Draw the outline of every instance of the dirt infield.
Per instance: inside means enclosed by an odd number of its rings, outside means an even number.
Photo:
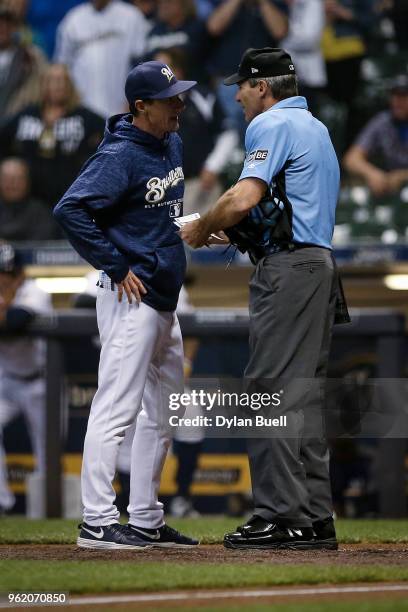
[[[408,566],[408,544],[382,544],[345,544],[340,546],[338,551],[277,551],[265,550],[241,551],[227,550],[221,545],[203,545],[189,549],[152,549],[137,551],[101,551],[81,549],[73,545],[0,545],[0,559],[39,560],[54,561],[86,561],[93,560],[110,561],[114,559],[139,563],[163,561],[192,564],[204,563],[209,564],[238,563],[255,564],[260,562],[274,564],[325,564],[346,566],[351,565],[392,565]]]

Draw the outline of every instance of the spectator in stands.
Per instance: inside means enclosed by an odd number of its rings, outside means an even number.
[[[394,25],[395,37],[400,51],[408,51],[408,4],[407,0],[390,0],[391,7],[389,13],[389,15]]]
[[[38,36],[39,44],[46,54],[48,58],[52,58],[54,54],[56,31],[59,24],[66,14],[66,13],[79,4],[83,3],[85,0],[32,0],[29,4],[27,16],[28,22]],[[12,2],[15,0],[8,0]]]
[[[16,30],[14,36],[18,38],[19,41],[25,44],[30,44],[34,42],[38,44],[37,40],[34,41],[34,36],[33,32],[26,21],[26,17],[28,5],[28,0],[2,0],[1,6],[10,10],[14,17]]]
[[[132,59],[141,57],[144,53],[146,36],[149,26],[143,15],[136,7],[119,0],[93,0],[82,4],[68,12],[58,28],[55,56],[55,60],[68,66],[84,105],[105,117],[122,112],[127,108],[124,96],[124,85]]]
[[[44,374],[46,353],[43,339],[26,337],[22,334],[36,313],[48,314],[52,309],[50,296],[42,291],[33,280],[26,279],[20,258],[9,243],[0,243],[0,326],[4,331],[19,334],[12,337],[0,336],[0,515],[11,510],[14,504],[14,495],[8,487],[3,442],[3,430],[7,424],[21,414],[25,417],[36,461],[36,471],[41,474],[45,474],[45,381]]]
[[[40,83],[41,77],[46,67],[46,59],[38,47],[20,42],[15,36],[17,25],[16,19],[11,10],[0,5],[0,119],[19,111],[28,104],[38,102],[40,94]]]
[[[349,172],[362,178],[367,184],[374,195],[379,196],[398,191],[404,183],[408,182],[408,75],[401,75],[395,79],[390,89],[390,95],[389,110],[381,112],[374,117],[361,132],[353,146],[347,152],[344,159],[344,166]]]
[[[287,34],[288,26],[286,4],[285,0],[210,0],[213,6],[213,10],[208,18],[207,25],[209,32],[217,45],[216,56],[213,60],[222,71],[222,75],[227,73],[234,64],[236,57],[240,57],[241,51],[251,46],[275,46]],[[222,57],[222,49],[228,52]],[[222,61],[226,62],[226,66],[222,65]]]
[[[280,42],[280,46],[289,52],[294,62],[299,82],[300,94],[307,98],[309,110],[315,112],[317,105],[319,94],[327,84],[326,71],[321,49],[321,42],[325,21],[325,12],[322,0],[286,0],[289,8],[288,23],[288,35]]]
[[[206,55],[208,39],[205,24],[202,20],[197,19],[194,0],[158,0],[157,21],[149,33],[147,40],[147,54],[146,59],[151,59],[159,51],[175,47],[184,49],[189,58],[189,67],[192,73],[186,74],[188,78],[193,75],[195,79],[199,77]]]
[[[277,47],[280,40],[288,34],[287,7],[285,0],[207,0],[212,6],[212,11],[207,21],[208,32],[212,38],[212,51],[208,60],[208,69],[211,76],[215,78],[218,90],[218,94],[226,112],[242,135],[244,134],[246,127],[241,108],[236,104],[235,99],[236,87],[225,87],[222,83],[223,78],[235,71],[237,58],[241,57],[247,48]]]
[[[31,170],[33,196],[48,204],[52,208],[71,184],[85,160],[95,151],[103,135],[104,125],[103,119],[89,110],[79,105],[78,97],[65,66],[55,64],[49,66],[43,78],[41,96],[41,104],[30,106],[9,120],[0,130],[0,156],[4,158],[11,155],[22,157],[29,163]]]
[[[157,19],[157,0],[133,0],[132,4],[141,11],[151,28],[154,25]]]
[[[232,128],[214,92],[204,85],[197,85],[194,89],[186,93],[184,97],[185,109],[180,120],[179,134],[183,142],[184,151],[183,168],[185,179],[185,186],[183,210],[185,215],[195,212],[204,213],[221,194],[222,188],[219,181],[219,176],[231,158],[233,151],[238,144],[238,135]],[[174,48],[156,54],[155,59],[169,65],[178,79],[185,79],[188,72],[186,50]]]
[[[54,239],[58,234],[56,226],[50,211],[44,204],[30,196],[30,185],[29,168],[25,161],[17,158],[9,158],[0,163],[0,238],[11,241],[48,240]]]
[[[2,8],[5,8],[11,11],[15,19],[20,26],[24,23],[27,9],[28,0],[2,0],[1,3]]]
[[[323,54],[325,58],[328,82],[328,93],[336,101],[346,105],[347,111],[346,133],[345,137],[346,145],[350,144],[356,132],[353,104],[359,83],[361,63],[366,53],[366,37],[376,22],[377,16],[374,10],[375,0],[324,0],[326,15],[326,27],[323,34],[322,43]]]

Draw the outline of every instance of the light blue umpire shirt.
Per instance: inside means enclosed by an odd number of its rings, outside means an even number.
[[[306,99],[301,96],[295,96],[280,101],[270,108],[253,119],[248,126],[245,139],[246,157],[239,180],[250,177],[261,179],[273,190],[275,177],[280,173],[284,173],[287,198],[292,206],[293,214],[292,228],[294,242],[307,243],[331,249],[331,243],[335,220],[335,211],[339,192],[340,174],[338,161],[327,128],[308,111]]]

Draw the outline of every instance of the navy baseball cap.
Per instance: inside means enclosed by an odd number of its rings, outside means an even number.
[[[224,85],[231,85],[240,83],[248,79],[253,78],[272,77],[276,76],[295,75],[296,71],[290,55],[284,49],[267,47],[258,49],[250,48],[246,50],[241,59],[238,72],[228,77],[224,81]]]
[[[161,62],[155,61],[148,61],[135,66],[127,76],[125,87],[125,94],[129,104],[133,104],[137,100],[163,99],[172,97],[187,91],[196,85],[197,81],[190,81],[178,80],[169,66]]]

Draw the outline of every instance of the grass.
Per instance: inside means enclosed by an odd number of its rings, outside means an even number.
[[[260,564],[227,564],[217,565],[205,563],[194,565],[171,563],[146,562],[146,564],[118,561],[116,557],[114,562],[90,561],[44,561],[14,560],[0,561],[0,592],[15,591],[67,591],[72,594],[91,593],[156,591],[161,590],[260,587],[283,585],[329,583],[336,584],[356,582],[401,581],[408,581],[408,567],[355,566],[277,565]],[[137,553],[137,560],[140,561],[141,553]]]
[[[9,517],[0,520],[0,544],[74,544],[78,533],[77,526],[80,520],[53,519],[45,520],[29,520],[24,517]],[[408,543],[408,520],[402,519],[400,520],[338,520],[336,525],[339,541],[343,543]],[[196,519],[171,519],[169,524],[186,533],[199,538],[203,544],[221,543],[224,532],[235,529],[240,520],[222,517],[203,517]]]
[[[65,561],[0,560],[0,592],[15,591],[67,591],[73,594],[119,592],[129,591],[134,592],[198,588],[261,587],[281,585],[391,581],[408,581],[408,566],[383,566],[374,563],[370,565],[290,565],[268,564],[267,560],[252,564],[204,563],[196,564],[143,561],[143,553],[137,553],[134,561],[121,561],[116,555],[113,562],[85,560]],[[0,544],[73,544],[77,536],[77,520],[47,520],[31,521],[22,517],[10,517],[0,520]],[[377,544],[386,543],[408,542],[408,520],[387,521],[383,520],[340,520],[337,524],[339,538],[342,543],[360,542]],[[184,532],[200,538],[203,543],[220,543],[224,533],[236,527],[237,520],[220,517],[204,517],[197,519],[170,520],[172,525]],[[384,602],[378,601],[378,611],[398,610],[408,609],[400,607],[394,608],[381,607]],[[259,604],[258,609],[251,604],[251,610],[266,610]],[[360,606],[358,612],[365,611]],[[290,611],[290,607],[281,609]]]

